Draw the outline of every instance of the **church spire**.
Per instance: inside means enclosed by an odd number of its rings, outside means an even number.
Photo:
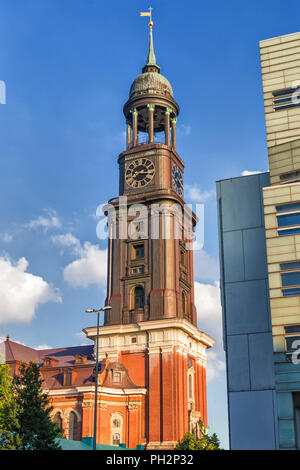
[[[152,17],[152,8],[149,8],[149,12],[141,12],[140,16],[148,16],[150,17],[149,24],[149,44],[147,60],[146,65],[142,68],[143,73],[148,72],[156,72],[160,73],[160,69],[158,65],[156,63],[156,59],[154,51],[153,42],[152,28],[154,23],[153,24]]]
[[[153,46],[153,42],[152,29],[153,23],[150,19],[149,25],[150,29],[149,46],[147,60],[147,64],[145,65],[156,65],[156,59]]]

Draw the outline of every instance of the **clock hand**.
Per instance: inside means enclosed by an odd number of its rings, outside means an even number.
[[[149,172],[137,171],[134,172],[135,175],[144,174],[149,174]]]

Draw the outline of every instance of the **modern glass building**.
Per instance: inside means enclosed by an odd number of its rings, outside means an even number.
[[[262,76],[270,173],[247,176],[217,182],[221,277],[224,340],[227,362],[227,374],[230,445],[232,449],[300,449],[300,359],[300,255],[300,51],[300,33],[260,41]]]

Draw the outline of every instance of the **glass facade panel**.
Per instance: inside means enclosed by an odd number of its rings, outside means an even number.
[[[300,269],[300,261],[296,261],[298,262],[284,263],[280,264],[280,270],[285,271],[295,269]]]
[[[300,202],[294,202],[296,203],[292,203],[284,204],[276,206],[276,211],[278,212],[282,212],[292,210],[296,210],[300,209]]]
[[[295,325],[293,326],[289,326],[285,327],[285,332],[288,333],[299,333],[300,335],[300,325]]]
[[[289,286],[296,286],[300,285],[300,271],[295,271],[297,272],[293,272],[283,273],[281,274],[282,284],[282,286],[286,287]]]
[[[294,225],[299,225],[300,223],[300,212],[298,213],[288,214],[277,216],[278,226],[278,227],[282,227]]]
[[[281,236],[289,235],[293,234],[300,233],[300,227],[296,227],[298,228],[286,229],[288,230],[283,229],[278,231],[278,235]]]
[[[283,296],[298,295],[300,295],[300,288],[294,288],[290,289],[283,289]]]

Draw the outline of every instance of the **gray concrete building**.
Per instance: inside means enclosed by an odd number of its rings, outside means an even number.
[[[223,315],[223,332],[224,348],[226,353],[230,449],[274,449],[278,448],[276,424],[277,420],[274,367],[268,279],[262,188],[270,185],[269,172],[247,176],[217,181],[217,190],[220,256],[221,292]]]

